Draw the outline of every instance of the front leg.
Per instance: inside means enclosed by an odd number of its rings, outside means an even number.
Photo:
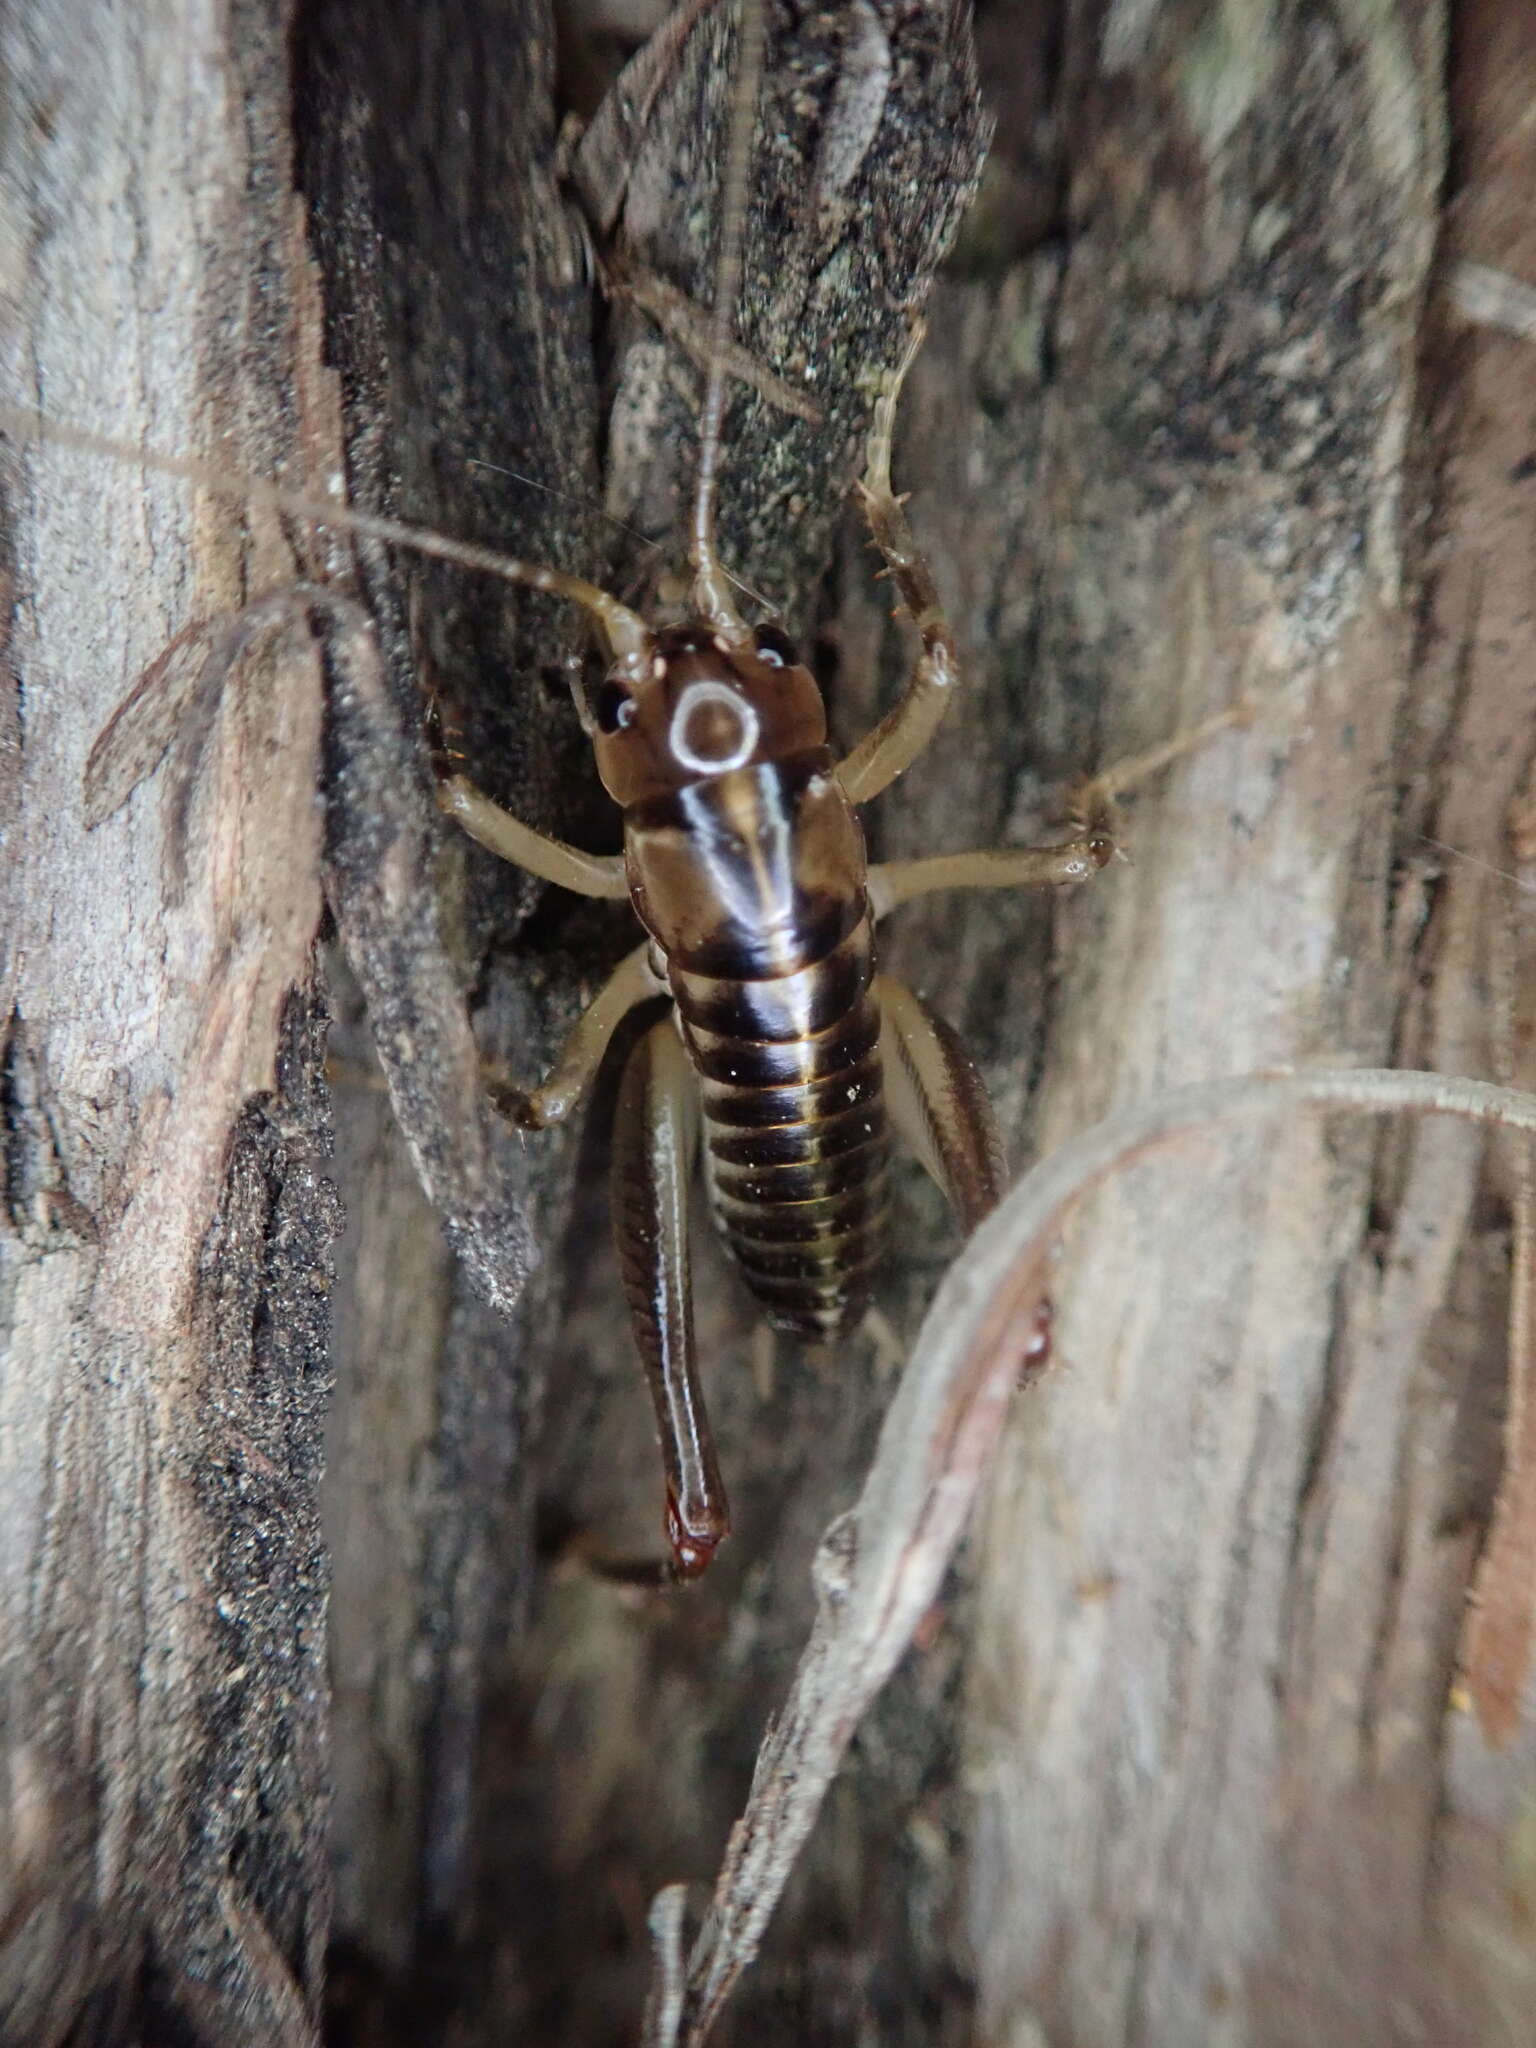
[[[901,700],[842,761],[837,772],[851,803],[860,804],[882,791],[913,762],[938,729],[959,681],[958,657],[953,634],[945,617],[930,570],[915,541],[900,500],[892,493],[890,467],[896,408],[901,387],[924,337],[921,323],[914,328],[901,362],[884,380],[874,408],[864,479],[859,488],[871,532],[921,637],[922,650]]]
[[[688,1235],[689,1186],[698,1151],[699,1115],[695,1082],[673,1022],[669,1018],[653,1027],[631,1054],[621,1086],[613,1137],[612,1208],[621,1273],[654,1403],[666,1477],[666,1523],[676,1579],[700,1576],[729,1530],[729,1514],[697,1371],[691,1301]]]

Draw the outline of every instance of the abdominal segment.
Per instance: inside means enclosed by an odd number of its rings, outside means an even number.
[[[825,756],[818,753],[721,777],[628,817],[629,858],[638,907],[665,954],[681,1032],[699,1083],[708,1181],[719,1230],[750,1287],[774,1322],[816,1342],[843,1330],[862,1313],[884,1242],[888,1205],[888,1133],[879,1050],[880,1016],[873,990],[874,952],[861,834]]]
[[[701,1078],[707,1172],[715,1216],[728,1248],[772,1321],[814,1341],[830,1337],[858,1318],[867,1302],[871,1277],[883,1251],[888,1209],[888,1132],[877,1046],[879,1023],[875,1000],[866,987],[847,1014],[812,1038],[786,1042],[737,1040],[730,1043],[736,1081]],[[801,1054],[808,1078],[798,1086],[779,1079],[788,1053]]]

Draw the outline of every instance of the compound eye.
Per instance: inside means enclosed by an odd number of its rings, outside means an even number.
[[[634,697],[626,686],[610,677],[599,688],[594,705],[594,715],[599,731],[606,735],[611,735],[629,726],[634,719],[636,708]]]
[[[758,656],[767,666],[781,668],[799,665],[798,651],[789,636],[776,626],[766,623],[755,630],[755,643]]]

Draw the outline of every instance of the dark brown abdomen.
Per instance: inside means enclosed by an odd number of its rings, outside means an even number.
[[[709,1184],[721,1235],[772,1320],[815,1341],[833,1335],[861,1314],[886,1235],[888,1139],[878,1047],[880,1019],[871,991],[875,953],[866,895],[862,836],[823,751],[705,781],[627,815],[627,840],[637,908],[665,952],[682,1033],[700,1083]]]

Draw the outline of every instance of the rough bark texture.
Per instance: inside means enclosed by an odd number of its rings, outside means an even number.
[[[1136,823],[1136,869],[1070,906],[1031,1135],[1036,1147],[1151,1084],[1337,1054],[1490,1076],[1507,1062],[1518,1017],[1504,998],[1516,900],[1507,835],[1530,753],[1528,510],[1509,506],[1529,448],[1528,364],[1507,337],[1456,335],[1433,265],[1446,157],[1445,22],[1438,8],[1263,10],[1254,35],[1225,43],[1214,16],[1176,8],[1130,32],[1123,11],[1069,30],[1063,77],[1083,116],[1068,163],[1066,267],[1054,308],[1055,390],[1045,397],[1037,503],[1064,511],[1038,592],[1049,666],[1067,683],[1100,665],[1115,749],[1249,689],[1262,698],[1253,732],[1209,748]],[[1379,1137],[1324,1128],[1218,1146],[1122,1182],[1068,1249],[1057,1284],[1065,1371],[1008,1445],[974,1560],[966,1777],[977,1793],[967,1870],[983,2039],[1513,2041],[1529,2037],[1528,1865],[1510,1785],[1529,1766],[1529,1687],[1494,1747],[1455,1686],[1466,1596],[1500,1465],[1493,1425],[1505,1395],[1511,1188],[1470,1133],[1437,1122]],[[1451,100],[1466,181],[1438,254],[1529,275],[1528,159],[1506,80],[1529,71],[1531,34],[1492,7],[1460,15]]]
[[[165,805],[142,794],[94,833],[83,830],[82,773],[91,742],[135,677],[182,625],[298,570],[276,522],[208,512],[181,487],[32,447],[5,471],[10,625],[3,892],[6,1140],[1,1454],[4,1768],[0,2029],[6,2041],[307,2041],[318,2018],[328,1915],[324,1561],[316,1505],[328,1371],[325,1299],[339,1207],[328,1176],[329,1108],[319,1082],[326,1016],[311,979],[311,945],[319,916],[318,687],[300,647],[271,658],[226,722],[194,805],[183,880]],[[292,452],[301,427],[324,447],[317,314],[291,179],[282,23],[275,10],[166,9],[116,23],[88,4],[5,24],[6,394],[48,412],[266,472]]]
[[[654,1888],[712,1874],[812,1607],[808,1567],[822,1525],[851,1500],[888,1391],[873,1340],[820,1361],[755,1340],[751,1307],[706,1251],[697,1311],[738,1531],[707,1584],[686,1596],[619,1593],[575,1564],[580,1547],[655,1552],[658,1466],[607,1241],[602,1090],[584,1127],[506,1152],[545,1261],[510,1327],[455,1270],[392,1125],[355,997],[334,978],[337,1157],[321,1080],[319,664],[291,639],[252,660],[197,799],[184,885],[153,784],[87,834],[79,784],[91,742],[143,666],[188,622],[339,562],[269,518],[237,519],[181,486],[32,446],[6,470],[11,676],[0,755],[5,1049],[0,2038],[302,2043],[316,2024],[333,1873],[332,2030],[357,2042],[632,2039]],[[875,851],[902,855],[1031,835],[1063,780],[1154,744],[1248,694],[1255,714],[1137,797],[1123,863],[1072,899],[943,898],[900,914],[883,955],[967,1034],[1020,1162],[1155,1085],[1342,1058],[1531,1080],[1516,806],[1529,765],[1532,411],[1531,27],[1498,0],[1133,5],[991,6],[978,31],[997,149],[905,397],[896,469],[968,653],[967,695],[928,756],[867,820]],[[1512,1239],[1531,1257],[1524,1176],[1457,1125],[1380,1134],[1321,1124],[1194,1145],[1101,1196],[1057,1268],[1057,1376],[1018,1416],[964,1567],[864,1731],[722,2040],[1109,2044],[1526,2041],[1532,1989],[1532,1470],[1508,1300]],[[626,308],[600,317],[557,183],[554,36],[533,4],[424,9],[387,35],[366,7],[153,8],[124,23],[59,1],[7,34],[5,398],[258,473],[346,471],[353,498],[625,584],[658,577],[586,509],[594,489],[653,531],[688,474],[693,374]],[[595,846],[607,831],[564,694],[581,643],[550,607],[365,552],[358,577],[402,705],[425,675],[476,775],[531,821]],[[818,435],[751,405],[725,464],[728,545],[818,648],[845,738],[887,702],[909,653],[852,519],[810,587],[858,442],[858,405]],[[484,1046],[531,1080],[630,927],[447,847],[442,878]],[[701,292],[724,32],[708,15],[633,146],[630,233]],[[924,251],[878,213],[821,305],[829,395],[893,354]],[[867,20],[799,16],[766,128],[786,179]],[[745,321],[762,352],[808,312],[805,213],[759,194]],[[936,1195],[905,1178],[885,1311],[908,1334],[952,1244]],[[332,1173],[344,1191],[325,1505],[334,1583],[326,1696],[318,1519]],[[965,80],[931,47],[924,64],[953,160],[915,184],[934,220],[964,180]],[[473,459],[577,494],[550,500]]]

